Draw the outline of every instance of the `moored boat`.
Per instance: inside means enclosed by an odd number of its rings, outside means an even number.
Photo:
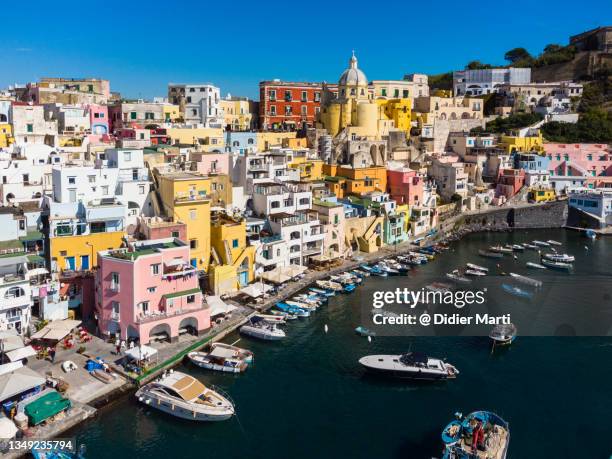
[[[464,418],[460,413],[456,414],[457,419],[449,423],[442,431],[442,440],[444,444],[444,449],[442,459],[506,459],[510,440],[509,424],[496,414],[488,411],[475,411]]]
[[[554,240],[547,240],[546,242],[552,245],[558,246],[562,246],[562,243]]]
[[[488,273],[489,269],[485,267],[482,267],[482,266],[470,263],[467,263],[466,266],[471,269],[476,270],[482,271],[483,272]]]
[[[523,246],[528,249],[533,250],[538,250],[538,246],[533,244],[527,243],[523,243]]]
[[[358,362],[370,372],[377,374],[393,377],[420,380],[444,380],[454,378],[460,373],[454,366],[439,359],[429,357],[423,353],[417,352],[409,352],[402,355],[373,355],[362,357]]]
[[[490,252],[505,254],[508,254],[513,252],[513,249],[508,247],[503,247],[500,245],[496,245],[498,246],[490,246],[489,249]]]
[[[485,276],[488,274],[485,272],[480,270],[474,269],[466,269],[465,272],[466,275],[475,276]]]
[[[517,328],[514,324],[510,323],[511,324],[499,324],[495,326],[491,331],[489,335],[490,339],[494,342],[495,345],[509,345],[515,340],[517,332]]]
[[[471,283],[472,281],[471,279],[464,277],[457,273],[453,272],[454,273],[448,273],[447,272],[446,277],[456,282],[465,283]]]
[[[541,269],[546,269],[546,266],[533,262],[528,262],[527,261],[526,266],[530,268]]]
[[[535,287],[541,287],[543,283],[542,281],[518,274],[510,272],[510,276],[512,277],[518,282]]]
[[[492,252],[485,250],[479,250],[478,253],[481,256],[487,258],[503,258],[503,254],[501,253]]]
[[[375,337],[376,335],[376,333],[363,326],[359,326],[355,328],[355,332],[361,336],[368,337],[366,336]]]
[[[566,254],[548,253],[543,255],[543,258],[545,258],[552,261],[566,263],[571,263],[575,261],[575,257],[572,255]]]
[[[571,263],[567,263],[549,260],[545,258],[541,258],[541,264],[549,268],[553,269],[569,271],[573,269],[573,265]]]
[[[202,352],[194,351],[187,354],[188,359],[194,364],[202,368],[216,371],[232,373],[242,373],[248,368],[248,364],[241,358],[237,357],[232,350],[219,347],[208,352]]]
[[[316,288],[312,287],[308,289],[310,290],[309,291],[319,295],[322,295],[326,297],[334,296],[335,295],[335,291],[331,290]]]
[[[246,335],[263,340],[279,340],[285,338],[286,335],[284,331],[278,328],[277,325],[256,317],[252,317],[247,323],[240,328],[240,332]]]
[[[550,244],[547,242],[536,240],[532,241],[533,244],[540,247],[550,247]]]
[[[503,283],[502,286],[503,290],[515,296],[530,299],[533,295],[532,293],[515,286],[508,284]]]
[[[214,350],[218,348],[227,349],[233,351],[235,356],[243,359],[246,363],[251,364],[254,360],[254,353],[250,350],[238,347],[233,345],[220,342],[216,342],[211,344],[210,349]]]
[[[310,310],[288,304],[284,302],[279,302],[275,304],[276,308],[283,312],[293,314],[299,317],[305,318],[310,316],[311,312]]]
[[[338,292],[342,291],[343,288],[341,284],[332,281],[318,280],[317,279],[316,284],[321,288]]]

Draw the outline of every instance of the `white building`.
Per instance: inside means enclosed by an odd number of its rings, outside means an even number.
[[[482,69],[457,71],[453,72],[453,90],[455,96],[466,95],[479,95],[492,93],[496,93],[502,85],[515,84],[530,83],[531,79],[531,68],[511,68]]]
[[[444,198],[448,200],[455,194],[460,195],[462,198],[467,196],[468,190],[468,174],[465,170],[464,164],[457,161],[452,161],[442,160],[435,158],[432,162],[429,170],[429,174],[436,183],[438,187],[438,193]]]
[[[78,134],[85,134],[91,132],[91,121],[89,112],[85,107],[57,104],[44,104],[45,114],[46,121],[53,121],[57,122],[58,129],[58,133],[63,135]]]
[[[293,214],[283,213],[272,214],[269,219],[270,227],[274,235],[280,235],[282,239],[286,244],[288,248],[288,258],[289,264],[308,265],[313,256],[317,256],[322,254],[324,244],[325,234],[317,212],[312,210],[300,210]]]
[[[596,189],[597,190],[587,189],[582,189],[569,192],[569,205],[593,216],[599,220],[604,225],[612,225],[612,190]]]
[[[184,121],[188,124],[201,124],[205,127],[212,128],[223,128],[224,124],[224,114],[220,104],[220,88],[208,83],[202,84],[176,84],[170,83],[168,90],[168,98],[171,103],[179,105],[181,110],[184,114]]]
[[[293,150],[289,149],[276,149],[270,152],[257,154],[249,153],[242,155],[233,155],[231,159],[233,162],[231,176],[233,185],[243,186],[245,194],[252,194],[255,185],[259,183],[274,182],[299,181],[300,174],[298,169],[294,169],[289,166],[293,159]]]
[[[0,257],[0,330],[13,329],[22,334],[26,331],[29,326],[31,315],[32,296],[30,280],[27,274],[27,257],[22,253],[16,253]]]
[[[268,216],[281,213],[293,213],[297,211],[307,210],[311,208],[312,202],[312,193],[308,188],[307,184],[300,182],[288,182],[282,183],[267,182],[255,184],[252,201],[253,209],[257,215]]]
[[[38,105],[20,104],[12,103],[9,117],[12,121],[13,125],[13,134],[16,144],[30,143],[39,144],[56,145],[57,135],[58,135],[57,120],[50,121],[46,120],[43,105]]]

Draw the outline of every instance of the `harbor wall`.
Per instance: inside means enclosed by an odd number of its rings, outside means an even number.
[[[494,231],[515,229],[560,228],[566,225],[568,217],[568,207],[566,199],[554,202],[537,205],[493,209],[475,214],[464,214],[455,222],[455,226],[460,225],[460,226],[467,225],[474,231],[479,231],[494,230]]]

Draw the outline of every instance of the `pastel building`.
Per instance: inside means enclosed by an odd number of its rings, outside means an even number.
[[[581,189],[569,193],[569,206],[575,208],[596,218],[600,223],[601,227],[612,225],[612,190],[607,190],[601,189],[595,190]]]
[[[453,72],[453,89],[455,95],[479,95],[499,92],[501,86],[510,84],[511,85],[530,83],[531,79],[531,68],[511,68],[480,69],[457,71]]]
[[[431,177],[435,180],[438,186],[438,193],[445,199],[451,199],[454,195],[458,195],[463,198],[467,196],[468,188],[468,174],[465,169],[465,166],[456,156],[448,155],[439,158],[435,158],[432,162],[429,173]]]
[[[323,256],[332,259],[348,256],[347,248],[351,248],[346,245],[345,236],[345,216],[344,205],[338,202],[334,199],[315,199],[313,202],[313,210],[318,212],[325,236],[323,243]]]
[[[398,169],[391,169],[387,170],[387,191],[392,199],[396,201],[398,205],[407,204],[410,206],[420,205],[423,200],[423,193],[424,179],[414,170],[407,168],[400,168]]]
[[[253,132],[247,132],[227,131],[225,134],[225,151],[229,153],[243,155],[257,151],[257,133]]]
[[[88,111],[90,120],[91,130],[92,135],[101,136],[110,133],[109,125],[108,112],[108,107],[105,105],[92,104],[87,106]]]
[[[525,184],[525,171],[522,169],[504,169],[498,179],[496,189],[496,196],[503,196],[508,199],[516,195]]]
[[[181,333],[191,333],[196,335],[210,327],[210,315],[208,307],[203,301],[202,293],[198,285],[197,269],[190,265],[191,254],[188,246],[177,239],[170,238],[136,242],[121,250],[102,250],[99,255],[99,268],[96,273],[96,312],[99,328],[104,335],[137,340],[142,344],[148,344],[151,340],[164,339],[175,342]]]

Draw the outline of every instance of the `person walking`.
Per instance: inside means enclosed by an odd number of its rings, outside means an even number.
[[[51,362],[54,363],[56,354],[56,352],[55,348],[50,348],[49,353],[50,359],[51,357]]]

